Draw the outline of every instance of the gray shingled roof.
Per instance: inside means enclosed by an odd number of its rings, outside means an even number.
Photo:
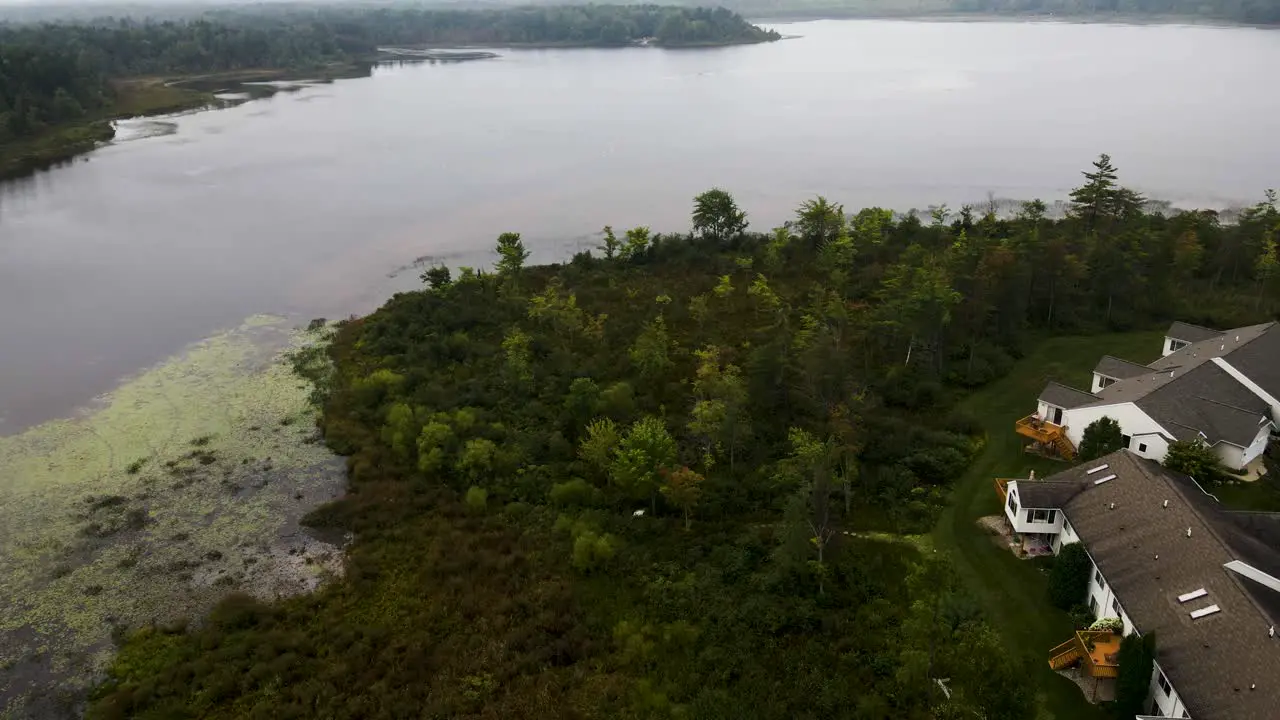
[[[1276,552],[1280,545],[1280,513],[1227,511],[1216,503],[1204,502],[1200,513],[1213,524],[1216,533],[1232,550],[1237,558],[1275,577],[1280,578],[1280,553]],[[1271,618],[1280,622],[1280,594],[1252,581],[1244,583],[1247,591]]]
[[[1280,324],[1273,322],[1259,327],[1263,328],[1252,341],[1241,344],[1224,357],[1224,360],[1274,397],[1280,398]]]
[[[1154,369],[1180,368],[1188,370],[1215,357],[1225,357],[1232,354],[1274,328],[1277,324],[1273,322],[1223,331],[1208,339],[1197,341],[1178,351],[1154,361],[1148,366]]]
[[[1046,509],[1061,508],[1079,491],[1079,483],[1047,480],[1017,480],[1018,499],[1021,507],[1026,508]]]
[[[1177,439],[1186,440],[1203,434],[1210,444],[1224,442],[1247,447],[1257,435],[1261,422],[1270,418],[1269,406],[1213,362],[1213,358],[1222,358],[1273,395],[1280,396],[1280,336],[1280,324],[1274,322],[1215,332],[1212,338],[1198,341],[1147,366],[1142,374],[1134,363],[1106,357],[1099,362],[1099,372],[1118,378],[1117,382],[1099,391],[1094,406],[1133,402]],[[1178,327],[1197,328],[1191,325],[1175,323],[1171,331]],[[1131,373],[1125,377],[1103,369]]]
[[[1088,392],[1080,390],[1056,382],[1050,381],[1039,396],[1040,400],[1049,404],[1068,409],[1079,407],[1096,402],[1098,397]]]
[[[1156,632],[1156,657],[1194,720],[1274,720],[1280,705],[1280,638],[1268,638],[1268,629],[1278,621],[1264,606],[1254,601],[1252,583],[1223,568],[1228,561],[1242,559],[1215,529],[1219,521],[1202,513],[1200,508],[1211,502],[1187,479],[1123,450],[1047,478],[1054,483],[1075,483],[1076,493],[1061,509],[1120,600],[1122,608],[1142,633]],[[1087,470],[1105,463],[1115,478],[1098,486]],[[1195,621],[1189,611],[1216,603],[1221,611]],[[1181,604],[1176,597],[1203,588],[1207,596]],[[1260,552],[1276,557],[1276,549],[1262,546]]]
[[[1191,343],[1197,342],[1220,336],[1223,331],[1216,330],[1178,321],[1174,321],[1166,333],[1166,337],[1168,337]]]
[[[1180,376],[1174,370],[1175,381],[1165,383],[1136,400],[1136,405],[1150,417],[1173,433],[1179,434],[1174,425],[1203,433],[1209,445],[1224,441],[1244,448],[1250,445],[1269,416],[1269,404],[1255,395],[1224,370],[1212,363],[1205,363]]]
[[[1099,361],[1093,372],[1119,380],[1135,377],[1150,373],[1152,369],[1140,364],[1118,358],[1105,354]]]
[[[1097,395],[1100,400],[1099,405],[1127,402],[1134,402],[1161,387],[1172,382],[1182,372],[1181,368],[1159,370],[1148,370],[1147,374],[1137,376],[1121,380],[1099,391]]]

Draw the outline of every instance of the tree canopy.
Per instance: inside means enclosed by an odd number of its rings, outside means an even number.
[[[1089,461],[1123,448],[1123,440],[1122,429],[1116,420],[1106,415],[1086,425],[1082,438],[1079,450],[1080,461]]]
[[[1163,464],[1170,469],[1188,476],[1202,483],[1213,483],[1222,479],[1226,471],[1214,450],[1197,437],[1195,439],[1170,443]]]
[[[1101,18],[1112,17],[1200,18],[1231,21],[1250,24],[1280,24],[1280,6],[1271,0],[725,0],[724,7],[752,16],[823,17],[906,17],[936,15],[1022,15]],[[681,4],[697,0],[681,0]]]
[[[268,604],[233,595],[192,630],[149,628],[130,634],[89,712],[89,718],[312,717],[319,706],[332,718],[455,717],[817,717],[1028,720],[1036,714],[1033,662],[1044,663],[1043,648],[1007,646],[992,624],[999,619],[954,576],[946,551],[923,553],[914,537],[930,529],[983,441],[978,423],[955,407],[970,389],[1002,375],[1033,334],[1090,331],[1119,323],[1156,324],[1177,316],[1221,326],[1258,320],[1251,262],[1240,262],[1234,282],[1219,253],[1250,260],[1274,225],[1274,209],[1265,203],[1238,226],[1197,211],[1168,217],[1142,211],[1118,217],[1105,233],[1142,235],[1141,254],[1123,258],[1150,276],[1111,313],[1094,263],[1046,263],[1046,257],[1086,256],[1099,233],[1077,214],[1051,221],[1034,202],[1015,218],[962,210],[930,222],[873,208],[850,215],[802,206],[797,217],[823,218],[810,232],[747,232],[747,217],[726,190],[709,203],[716,218],[693,233],[647,235],[627,252],[581,253],[562,265],[526,266],[514,234],[499,240],[504,273],[461,270],[451,282],[431,274],[429,288],[397,295],[371,316],[343,323],[330,349],[336,365],[321,427],[330,446],[348,457],[350,492],[307,516],[308,525],[353,533],[344,576],[314,595]],[[1173,251],[1193,229],[1204,249],[1203,264],[1175,284],[1172,266],[1149,257]],[[1080,572],[1068,549],[1054,585],[1060,605],[1079,598]],[[1267,294],[1260,307],[1274,313],[1280,299]],[[933,691],[947,677],[950,696]]]
[[[1069,543],[1064,545],[1054,560],[1049,576],[1049,591],[1050,601],[1057,607],[1063,610],[1069,610],[1082,603],[1086,597],[1092,563],[1084,546],[1080,543]]]

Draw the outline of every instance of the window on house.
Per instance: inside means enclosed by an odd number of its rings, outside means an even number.
[[[1141,452],[1146,452],[1147,450],[1147,445],[1144,443],[1140,443],[1138,446],[1138,451]]]
[[[1015,494],[1014,496],[1011,492],[1008,498],[1008,507],[1013,515],[1016,516],[1018,512],[1018,504]]]
[[[1122,447],[1127,448],[1131,447],[1130,446],[1133,438],[1129,435],[1122,435]]]
[[[1100,387],[1104,388],[1108,387],[1117,381],[1113,379],[1105,376],[1100,376]]]
[[[1100,570],[1095,569],[1095,581],[1100,588],[1105,590],[1106,586],[1103,577],[1100,572]]]
[[[1174,339],[1170,339],[1170,347],[1171,351],[1176,351],[1181,349],[1185,347],[1189,344],[1188,342]]]
[[[1161,690],[1166,696],[1170,696],[1172,693],[1172,689],[1171,685],[1162,671],[1158,671],[1158,684]]]
[[[1027,509],[1027,522],[1034,523],[1053,523],[1056,517],[1056,510],[1034,509]]]
[[[1091,596],[1090,599],[1090,609],[1095,618],[1098,614],[1098,602],[1096,598]]]
[[[1120,605],[1117,598],[1113,598],[1112,605],[1111,604],[1112,609],[1115,614],[1115,617],[1121,617],[1121,610]]]

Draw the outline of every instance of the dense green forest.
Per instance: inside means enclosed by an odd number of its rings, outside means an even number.
[[[752,17],[903,17],[937,15],[1025,15],[1105,19],[1109,17],[1124,18],[1163,18],[1196,19],[1254,24],[1280,24],[1280,4],[1272,0],[724,0],[723,6]]]
[[[434,10],[411,7],[362,8],[342,5],[263,7],[210,11],[191,19],[157,21],[123,18],[29,24],[0,24],[0,151],[6,142],[41,134],[48,128],[109,113],[116,104],[118,79],[140,76],[176,76],[251,69],[307,69],[371,59],[380,45],[541,44],[619,46],[650,38],[660,46],[680,46],[759,42],[778,38],[724,9],[602,5],[524,7],[484,10]]]
[[[695,199],[690,234],[605,230],[601,248],[560,265],[530,267],[518,233],[498,237],[494,270],[431,268],[421,291],[398,295],[370,317],[341,323],[330,349],[301,354],[295,365],[317,380],[327,443],[349,459],[349,495],[310,514],[307,524],[353,532],[346,575],[314,595],[268,605],[232,595],[197,629],[147,628],[130,635],[90,711],[90,718],[518,717],[1032,719],[1037,709],[1028,671],[1045,648],[1002,646],[991,615],[950,572],[946,553],[927,536],[954,482],[983,444],[979,422],[954,407],[969,389],[1001,376],[1034,337],[1184,318],[1224,327],[1274,315],[1280,304],[1276,239],[1280,224],[1274,193],[1227,225],[1212,212],[1149,213],[1103,155],[1075,193],[1069,217],[1049,220],[1038,201],[1008,219],[975,208],[935,208],[930,222],[872,207],[852,214],[822,197],[804,203],[787,226],[755,233],[729,193],[713,189]]]

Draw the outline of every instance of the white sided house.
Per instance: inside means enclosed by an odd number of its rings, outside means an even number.
[[[1020,533],[1038,533],[1041,542],[1056,554],[1067,544],[1082,543],[1092,563],[1086,597],[1081,598],[1097,619],[1118,618],[1123,631],[1084,630],[1049,652],[1050,666],[1056,670],[1078,665],[1083,676],[1093,678],[1094,692],[1119,675],[1119,644],[1124,635],[1155,633],[1155,664],[1143,716],[1205,720],[1274,720],[1280,717],[1280,638],[1275,635],[1280,619],[1280,514],[1226,511],[1189,478],[1170,471],[1125,449],[1042,480],[999,481],[1007,521]]]
[[[1073,457],[1089,424],[1105,416],[1118,421],[1126,448],[1143,457],[1162,461],[1171,442],[1199,438],[1214,450],[1227,468],[1242,469],[1260,458],[1280,417],[1280,323],[1273,322],[1223,332],[1177,322],[1167,331],[1161,358],[1146,366],[1106,355],[1097,363],[1089,392],[1051,381],[1039,396],[1036,413],[1017,422],[1017,431],[1068,458]]]

